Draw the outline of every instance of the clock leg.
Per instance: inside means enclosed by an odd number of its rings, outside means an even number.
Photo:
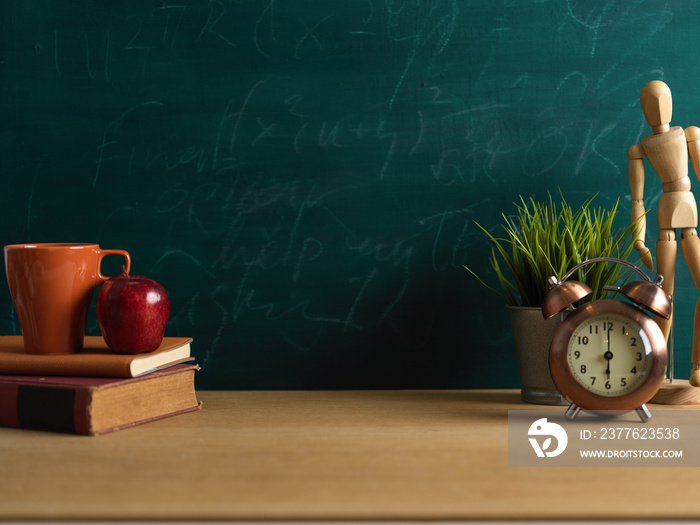
[[[576,403],[572,403],[566,411],[565,414],[566,417],[571,420],[574,420],[581,410],[581,406],[580,408]]]
[[[636,411],[642,422],[645,423],[651,419],[652,418],[652,414],[651,413],[648,409],[645,404],[642,404],[641,406],[636,409]]]

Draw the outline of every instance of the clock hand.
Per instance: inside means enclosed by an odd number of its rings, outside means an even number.
[[[608,349],[604,354],[604,356],[607,361],[607,367],[605,373],[608,380],[610,379],[610,361],[613,357],[613,353],[610,350],[610,332],[608,329],[607,335],[607,339]]]

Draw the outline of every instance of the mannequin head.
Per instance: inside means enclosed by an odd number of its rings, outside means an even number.
[[[672,100],[670,88],[663,82],[658,80],[647,83],[643,88],[640,95],[640,99],[643,113],[648,124],[653,128],[670,124],[672,113]]]

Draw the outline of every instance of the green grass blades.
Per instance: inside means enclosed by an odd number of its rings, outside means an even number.
[[[484,233],[492,246],[489,262],[497,278],[500,290],[486,283],[474,271],[465,267],[479,282],[502,298],[508,305],[539,307],[550,287],[548,277],[555,276],[559,281],[569,269],[587,260],[600,257],[611,257],[626,260],[632,251],[635,238],[636,222],[625,228],[615,228],[613,224],[618,211],[619,199],[611,209],[592,207],[593,196],[577,209],[571,208],[561,194],[561,202],[557,205],[549,194],[548,202],[538,202],[531,198],[527,203],[521,196],[519,203],[514,203],[517,213],[511,218],[503,214],[502,236],[495,236],[480,224],[475,223]],[[600,262],[580,269],[569,278],[587,283],[594,292],[587,300],[604,298],[608,292],[603,289],[607,285],[618,285],[629,277],[630,269],[621,265]]]

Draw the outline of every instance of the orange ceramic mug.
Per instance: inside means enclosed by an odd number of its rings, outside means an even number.
[[[101,262],[106,255],[119,255],[125,260],[125,271],[130,272],[130,255],[125,250],[103,250],[97,244],[79,243],[48,243],[44,244],[17,244],[4,247],[5,266],[10,293],[18,316],[26,352],[34,354],[65,354],[80,351],[83,346],[86,318],[94,289],[109,278],[101,274]]]

